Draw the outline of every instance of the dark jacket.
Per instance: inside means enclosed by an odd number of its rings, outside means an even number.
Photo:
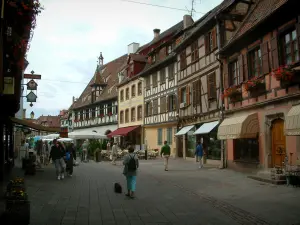
[[[66,152],[70,152],[71,158],[72,161],[73,159],[76,160],[76,152],[75,147],[69,146],[66,151]]]
[[[64,151],[62,151],[62,150],[58,145],[58,147],[55,145],[54,144],[51,148],[50,155],[49,159],[50,158],[53,160],[59,159],[63,157],[64,157]]]
[[[170,146],[166,144],[163,146],[162,146],[160,154],[162,155],[160,156],[165,155],[169,155],[170,157],[171,151]]]

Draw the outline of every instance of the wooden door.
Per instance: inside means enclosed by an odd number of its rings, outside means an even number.
[[[286,138],[284,134],[284,121],[281,119],[277,119],[279,120],[275,120],[272,124],[272,166],[275,167],[282,167],[286,153]]]

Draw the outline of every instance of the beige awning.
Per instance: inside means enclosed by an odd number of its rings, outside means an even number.
[[[286,116],[285,121],[285,135],[290,136],[296,136],[300,135],[300,105],[297,105],[292,107]]]
[[[218,129],[218,139],[224,140],[227,139],[231,139],[252,138],[256,138],[259,132],[259,124],[258,117],[257,113],[253,113],[251,114],[246,114],[239,116],[228,118],[225,119],[220,125]]]

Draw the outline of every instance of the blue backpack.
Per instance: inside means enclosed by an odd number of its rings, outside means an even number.
[[[70,160],[71,156],[70,152],[66,152],[66,160]]]

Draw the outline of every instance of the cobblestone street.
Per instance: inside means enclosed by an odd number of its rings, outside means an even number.
[[[42,172],[38,172],[36,176],[26,178],[31,204],[31,225],[41,225],[76,224],[85,225],[102,224],[106,225],[119,224],[198,224],[281,224],[286,225],[300,222],[298,215],[300,208],[299,204],[300,190],[295,188],[283,186],[276,186],[259,182],[246,178],[246,175],[227,170],[221,170],[209,167],[199,170],[194,162],[186,162],[179,160],[171,160],[170,171],[164,172],[161,160],[141,161],[140,170],[137,182],[137,196],[135,200],[128,199],[123,195],[113,193],[113,182],[120,182],[125,190],[125,183],[121,165],[114,166],[106,162],[98,163],[92,162],[76,167],[74,176],[61,181],[55,180],[54,170],[51,165]]]

